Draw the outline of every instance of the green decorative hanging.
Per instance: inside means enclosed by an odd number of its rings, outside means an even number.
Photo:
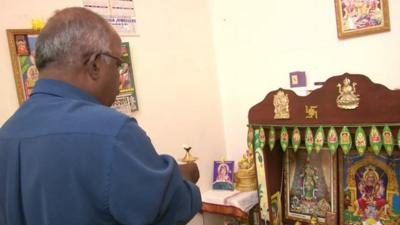
[[[258,147],[259,149],[260,143],[260,136],[259,138],[260,134],[260,130],[259,129],[255,129],[254,132],[254,146],[256,151]]]
[[[376,155],[378,155],[381,149],[382,145],[382,139],[378,129],[374,126],[372,126],[370,131],[369,140],[372,150]]]
[[[307,126],[305,134],[305,143],[306,149],[309,155],[312,151],[314,146],[314,140],[312,131],[309,126],[308,128]]]
[[[255,141],[254,140],[255,156],[255,161],[257,173],[257,177],[258,189],[260,200],[260,202],[266,203],[262,205],[259,206],[263,207],[268,201],[267,184],[265,174],[265,168],[264,153],[260,145],[260,129],[255,129],[254,133],[254,137]]]
[[[261,131],[263,130],[261,126],[260,128],[254,130],[254,144],[256,159],[256,164],[261,164],[261,166],[264,162],[263,155],[263,150],[261,142],[262,142],[260,136],[261,138]]]
[[[271,126],[269,130],[269,134],[268,141],[270,150],[272,151],[275,145],[275,141],[276,137],[275,134],[275,130],[273,126]]]
[[[383,130],[382,137],[383,141],[383,145],[388,155],[391,156],[393,152],[394,144],[393,135],[391,131],[391,130],[388,125],[385,125]]]
[[[347,127],[345,126],[344,125],[340,134],[340,140],[339,142],[343,152],[344,152],[345,156],[346,155],[350,152],[352,144],[352,140],[351,135]]]
[[[248,129],[247,144],[249,151],[253,151],[254,150],[253,145],[254,141],[253,143],[254,139],[254,128],[251,126],[250,125]]]
[[[336,131],[334,127],[331,127],[328,133],[327,141],[328,145],[328,147],[332,155],[334,155],[335,154],[339,144],[338,143],[338,136]]]
[[[322,126],[320,126],[317,130],[315,136],[315,142],[314,147],[317,153],[319,153],[322,148],[324,144],[324,142],[325,136],[324,131]]]
[[[367,147],[367,138],[365,133],[362,127],[359,126],[356,131],[355,136],[355,145],[357,150],[360,155],[362,155],[364,154]]]
[[[261,127],[259,128],[260,132],[260,148],[263,149],[264,149],[264,148],[266,141],[266,137],[265,132],[263,128],[264,127]]]
[[[300,131],[296,126],[293,130],[292,135],[292,146],[295,153],[298,149],[301,143],[301,136]]]
[[[288,146],[289,142],[289,137],[288,132],[286,128],[287,127],[282,127],[281,130],[280,139],[280,143],[283,151],[285,152]]]

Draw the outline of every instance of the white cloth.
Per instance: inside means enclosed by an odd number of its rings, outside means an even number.
[[[203,193],[202,194],[202,201],[205,203],[209,203],[219,205],[228,206],[232,206],[238,208],[243,211],[247,213],[249,212],[251,208],[257,204],[259,202],[258,199],[257,191],[243,192],[241,192],[237,190],[232,191],[226,190],[210,190]]]

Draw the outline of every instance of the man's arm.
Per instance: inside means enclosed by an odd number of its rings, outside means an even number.
[[[111,168],[109,182],[109,207],[112,215],[120,224],[165,224],[184,223],[189,221],[201,208],[201,199],[200,192],[197,186],[191,182],[184,180],[180,171],[180,167],[172,157],[165,155],[158,155],[144,131],[132,120],[123,127],[116,138],[116,142],[111,157]],[[196,165],[187,165],[184,170],[187,178],[197,182],[196,170],[198,175],[198,169]]]

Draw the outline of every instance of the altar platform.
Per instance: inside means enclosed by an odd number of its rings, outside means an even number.
[[[228,190],[210,190],[202,193],[202,199],[203,203],[202,210],[203,213],[210,213],[222,215],[234,218],[236,220],[241,224],[245,224],[254,225],[260,224],[259,219],[259,214],[257,210],[255,210],[258,204],[258,200],[257,191],[245,192],[241,192],[237,190],[232,191]]]

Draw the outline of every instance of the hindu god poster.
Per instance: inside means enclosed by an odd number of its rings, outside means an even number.
[[[400,157],[400,153],[396,150],[391,157],[382,152],[378,155],[369,151],[362,155],[353,150],[340,161],[340,165],[343,169],[340,180],[343,182],[340,186],[341,190],[341,209],[342,219],[341,224],[348,225],[359,223],[363,224],[386,225],[396,225],[400,224]]]
[[[309,153],[304,149],[301,149],[294,153],[290,148],[286,155],[285,168],[285,186],[286,200],[285,204],[286,214],[286,219],[308,222],[312,216],[317,216],[320,222],[325,222],[325,219],[327,212],[336,213],[336,155],[333,156],[327,148],[323,148],[319,153],[315,152]]]

